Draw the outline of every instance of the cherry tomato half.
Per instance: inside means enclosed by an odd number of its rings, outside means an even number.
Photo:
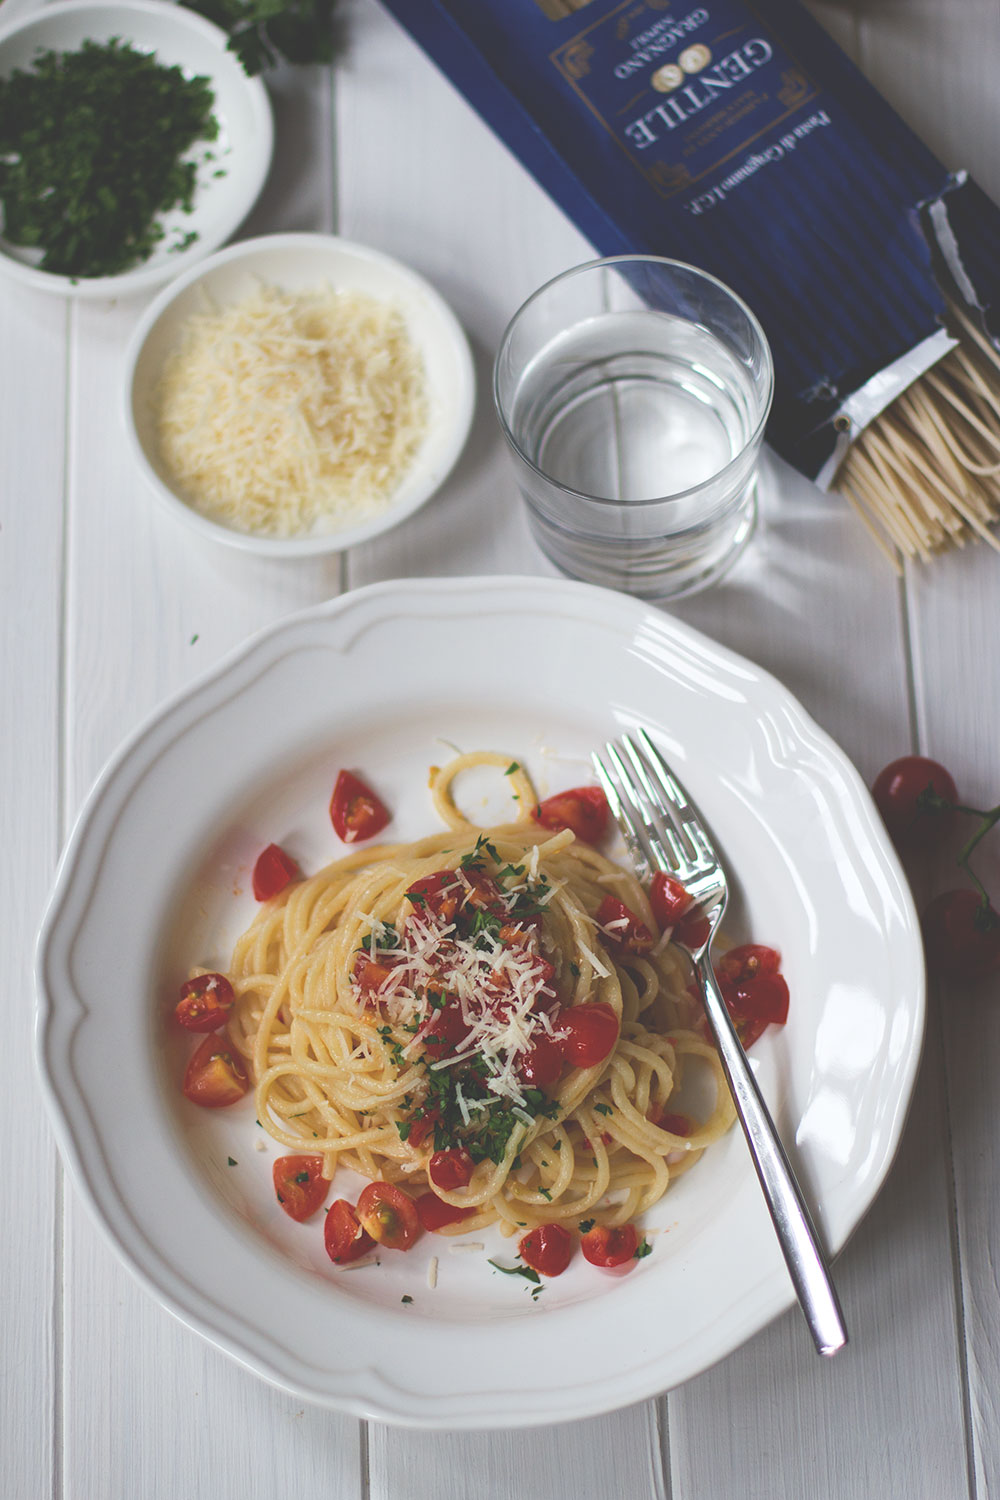
[[[274,1187],[278,1201],[285,1212],[296,1222],[302,1222],[311,1217],[323,1203],[329,1184],[322,1174],[323,1158],[318,1155],[289,1155],[275,1159],[272,1171]]]
[[[445,1202],[432,1192],[428,1192],[416,1199],[416,1207],[421,1226],[426,1232],[436,1232],[449,1225],[473,1216],[476,1212],[476,1208],[456,1206]]]
[[[224,975],[212,972],[200,975],[185,982],[180,989],[180,999],[175,1009],[175,1018],[186,1029],[197,1032],[213,1032],[224,1024],[234,1003],[235,997],[231,983]]]
[[[693,951],[702,947],[709,939],[711,928],[708,917],[704,915],[700,907],[695,907],[682,917],[672,934],[674,942]]]
[[[519,1255],[526,1265],[548,1277],[558,1276],[566,1269],[572,1256],[574,1245],[573,1238],[568,1230],[560,1223],[547,1223],[536,1227],[519,1241]]]
[[[254,867],[252,879],[252,888],[255,899],[261,902],[266,901],[280,893],[290,882],[299,876],[298,865],[276,844],[272,843],[264,849],[258,858]]]
[[[384,959],[373,960],[367,951],[358,949],[355,955],[352,971],[352,977],[368,1002],[391,978],[395,965]]]
[[[594,1066],[607,1058],[615,1047],[619,1033],[619,1020],[612,1007],[604,1002],[592,1002],[571,1007],[561,1015],[559,1040],[563,1055],[570,1066],[584,1068]]]
[[[594,918],[602,931],[602,936],[608,945],[626,953],[640,955],[648,952],[653,948],[654,938],[648,927],[625,903],[609,894],[602,899]]]
[[[324,1223],[324,1244],[330,1259],[338,1264],[346,1264],[359,1258],[374,1248],[375,1243],[362,1227],[353,1206],[347,1200],[337,1199],[328,1209]]]
[[[653,1110],[648,1117],[650,1122],[658,1128],[676,1136],[686,1137],[692,1134],[696,1127],[696,1122],[687,1114],[675,1112]]]
[[[404,1191],[393,1184],[385,1182],[371,1182],[363,1189],[358,1199],[356,1212],[363,1231],[386,1248],[406,1251],[412,1246],[420,1232],[420,1225],[414,1200]]]
[[[336,781],[329,809],[332,823],[337,835],[347,844],[371,838],[385,827],[390,820],[390,814],[382,802],[368,786],[349,771],[341,770]]]
[[[408,1144],[415,1148],[419,1148],[432,1134],[440,1117],[440,1110],[435,1106],[418,1117],[410,1119],[406,1140]]]
[[[544,1090],[550,1088],[560,1077],[564,1063],[563,1051],[559,1042],[553,1037],[541,1035],[534,1043],[519,1059],[518,1066],[521,1078],[528,1086]]]
[[[693,897],[682,883],[664,872],[658,870],[653,876],[650,885],[649,897],[654,916],[661,929],[674,928],[693,903]]]
[[[958,800],[957,788],[949,772],[937,762],[924,757],[912,755],[895,760],[881,771],[873,784],[873,797],[894,843],[903,851],[929,850],[939,847],[954,824],[953,806]]]
[[[544,827],[556,831],[568,828],[581,840],[595,845],[605,834],[610,818],[610,811],[605,794],[600,787],[584,786],[553,795],[539,803],[532,810],[532,817]]]
[[[469,1034],[469,1026],[463,1017],[461,1004],[456,999],[449,999],[443,1008],[432,1013],[417,1033],[426,1055],[435,1060],[448,1056],[456,1052]]]
[[[414,914],[418,916],[425,912],[432,913],[446,923],[454,921],[465,890],[454,870],[444,869],[418,879],[407,889],[406,896],[413,908]]]
[[[718,979],[739,982],[754,979],[761,975],[777,974],[780,966],[780,956],[775,949],[763,945],[745,944],[731,948],[712,962]]]
[[[928,970],[937,977],[974,981],[985,977],[1000,968],[1000,914],[971,887],[943,892],[930,902],[923,915],[922,928]]]
[[[621,1266],[634,1258],[638,1245],[638,1233],[631,1223],[611,1228],[596,1224],[582,1237],[581,1246],[585,1259],[595,1266],[607,1269]]]
[[[238,1101],[248,1091],[249,1083],[244,1063],[224,1035],[215,1034],[205,1038],[188,1062],[182,1085],[182,1092],[192,1102],[207,1108],[225,1107]]]
[[[474,1173],[475,1164],[468,1152],[460,1148],[451,1148],[433,1153],[428,1166],[428,1177],[434,1186],[445,1192],[454,1191],[468,1185]]]

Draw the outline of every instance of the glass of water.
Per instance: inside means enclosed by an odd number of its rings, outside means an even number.
[[[552,561],[568,575],[652,599],[674,598],[704,588],[721,577],[742,551],[755,528],[759,452],[773,393],[773,365],[765,335],[750,309],[722,282],[688,265],[654,256],[618,256],[571,268],[542,287],[516,312],[503,337],[494,368],[494,398],[536,540]]]

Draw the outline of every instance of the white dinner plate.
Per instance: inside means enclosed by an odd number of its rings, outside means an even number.
[[[880,1188],[899,1140],[919,1056],[924,1012],[920,933],[907,885],[865,787],[844,756],[775,679],[655,609],[586,585],[527,577],[393,582],[364,589],[275,625],[140,728],[97,782],[64,855],[38,945],[38,1055],[62,1150],[76,1184],[131,1270],[173,1313],[263,1377],[305,1398],[363,1416],[421,1426],[480,1427],[554,1422],[617,1408],[679,1384],[726,1355],[794,1301],[739,1128],[713,1147],[648,1216],[652,1253],[623,1278],[596,1271],[579,1257],[535,1299],[527,1282],[491,1269],[489,1256],[513,1264],[514,1244],[478,1234],[483,1250],[453,1254],[448,1238],[426,1235],[409,1253],[385,1252],[364,1269],[335,1269],[322,1250],[322,1218],[297,1226],[279,1210],[269,1178],[276,1147],[255,1123],[252,1097],[225,1111],[198,1110],[179,1095],[184,1046],[168,1023],[179,985],[192,963],[225,968],[231,941],[253,915],[248,876],[260,847],[278,841],[310,872],[341,852],[326,811],[338,768],[363,772],[395,814],[385,837],[411,838],[434,829],[426,770],[456,747],[498,749],[527,764],[541,795],[589,780],[588,750],[626,728],[646,724],[710,820],[734,880],[730,934],[778,946],[792,995],[788,1025],[769,1029],[751,1056],[828,1248],[839,1251]],[[352,1196],[356,1183],[338,1181],[336,1196]]]

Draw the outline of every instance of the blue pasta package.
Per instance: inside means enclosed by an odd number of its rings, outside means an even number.
[[[775,400],[766,436],[775,450],[807,476],[846,489],[892,550],[922,556],[972,530],[991,538],[1000,494],[978,471],[1000,458],[996,297],[1000,266],[1000,211],[964,173],[950,174],[796,0],[721,0],[683,10],[668,0],[382,0],[592,242],[598,254],[651,253],[686,261],[718,276],[749,302],[767,333],[775,361]],[[949,410],[943,433],[920,403]],[[922,378],[931,370],[951,394],[935,395]]]

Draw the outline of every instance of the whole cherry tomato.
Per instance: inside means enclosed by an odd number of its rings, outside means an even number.
[[[281,892],[290,882],[299,876],[298,865],[276,844],[272,843],[263,850],[257,860],[253,871],[252,886],[255,899],[261,902],[268,900]]]
[[[606,1269],[622,1266],[634,1258],[638,1245],[638,1233],[631,1223],[611,1228],[596,1224],[582,1236],[581,1246],[585,1259],[593,1265]]]
[[[175,1009],[176,1020],[186,1029],[197,1032],[212,1032],[222,1026],[233,1006],[235,997],[231,983],[224,975],[212,972],[200,975],[185,982],[180,989],[180,999]]]
[[[336,781],[329,809],[332,823],[337,834],[345,843],[352,843],[372,837],[383,829],[390,820],[390,814],[382,802],[368,786],[349,771],[341,770]]]
[[[206,1037],[188,1062],[182,1085],[182,1092],[192,1102],[207,1108],[225,1107],[234,1103],[244,1096],[250,1086],[244,1063],[224,1035],[215,1034]]]
[[[654,916],[661,929],[674,928],[693,903],[693,898],[684,885],[673,877],[660,870],[653,875],[650,885],[649,897]]]
[[[561,1014],[559,1021],[559,1043],[564,1057],[571,1067],[588,1068],[604,1061],[614,1049],[619,1036],[619,1020],[612,1007],[604,1002],[590,1002],[574,1006]]]
[[[362,1227],[353,1205],[343,1199],[338,1199],[329,1207],[324,1222],[324,1244],[330,1259],[338,1264],[346,1264],[359,1258],[375,1247],[375,1243]]]
[[[548,1277],[558,1276],[566,1269],[572,1256],[574,1245],[572,1234],[560,1223],[547,1223],[536,1227],[519,1241],[519,1255],[526,1265]]]
[[[318,1155],[289,1155],[274,1159],[272,1174],[276,1195],[283,1210],[296,1222],[302,1222],[311,1217],[323,1203],[329,1184],[322,1174],[323,1158]]]
[[[363,1231],[387,1249],[409,1250],[419,1235],[420,1225],[414,1200],[405,1191],[391,1183],[378,1181],[367,1184],[359,1196],[355,1213]]]
[[[553,795],[539,803],[532,810],[532,817],[544,827],[557,832],[568,827],[581,841],[595,845],[605,834],[610,816],[610,810],[603,789],[593,786],[584,786]]]
[[[428,1175],[432,1185],[446,1192],[454,1191],[468,1185],[474,1173],[475,1164],[468,1152],[460,1148],[450,1148],[433,1154],[428,1165]]]
[[[894,843],[903,851],[930,850],[939,847],[955,823],[953,807],[959,798],[953,778],[943,766],[928,758],[912,755],[893,761],[880,772],[873,785],[873,797]]]
[[[435,1232],[451,1224],[458,1222],[475,1214],[476,1209],[471,1207],[462,1207],[443,1202],[434,1192],[427,1192],[416,1199],[416,1209],[422,1228],[428,1232]]]
[[[922,926],[928,968],[936,977],[975,980],[983,978],[1000,968],[1000,914],[973,888],[961,888],[942,893],[932,900],[923,915]]]
[[[647,926],[625,903],[608,894],[602,900],[595,915],[595,919],[607,944],[626,953],[640,955],[648,952],[653,948],[654,938]]]
[[[528,1086],[545,1090],[549,1088],[560,1078],[564,1063],[562,1046],[554,1039],[542,1034],[534,1043],[519,1059],[518,1066],[521,1078]]]

